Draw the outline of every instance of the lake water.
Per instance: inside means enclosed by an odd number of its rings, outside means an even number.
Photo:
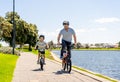
[[[74,51],[76,50],[72,51],[72,61],[73,65],[74,65],[90,70],[94,72],[100,73],[107,76],[117,79],[119,79],[120,81],[120,51]],[[59,57],[60,51],[52,51],[56,54],[57,54],[58,58]]]

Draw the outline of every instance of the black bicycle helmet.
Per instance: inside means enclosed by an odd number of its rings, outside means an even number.
[[[43,37],[44,40],[45,38],[45,36],[44,35],[40,35],[39,38]]]
[[[64,20],[63,25],[69,25],[69,21],[65,21]]]

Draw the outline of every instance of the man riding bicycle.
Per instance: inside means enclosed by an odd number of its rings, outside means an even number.
[[[67,48],[67,50],[70,57],[71,59],[71,49],[72,35],[74,39],[74,44],[76,45],[77,40],[76,39],[76,35],[75,31],[71,28],[69,26],[69,21],[64,21],[63,24],[64,27],[60,32],[57,39],[58,39],[57,42],[58,40],[58,44],[60,44],[60,39],[62,35],[62,46],[60,58],[62,59],[63,57],[63,52],[66,46]]]

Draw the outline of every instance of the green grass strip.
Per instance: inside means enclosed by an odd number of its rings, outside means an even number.
[[[5,54],[0,53],[0,82],[11,82],[12,80],[14,69],[16,65],[16,62],[18,58],[19,57],[15,55]]]
[[[98,74],[97,72],[97,74],[89,71],[83,68],[77,67],[78,66],[74,66],[72,67],[78,70],[83,71],[96,76],[109,80],[111,82],[119,82],[117,80],[110,78],[101,74]]]

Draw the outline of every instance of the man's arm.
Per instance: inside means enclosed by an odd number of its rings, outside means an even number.
[[[73,35],[74,41],[75,46],[77,42],[76,34]]]
[[[58,43],[59,45],[60,43],[61,34],[59,34],[57,39]]]

